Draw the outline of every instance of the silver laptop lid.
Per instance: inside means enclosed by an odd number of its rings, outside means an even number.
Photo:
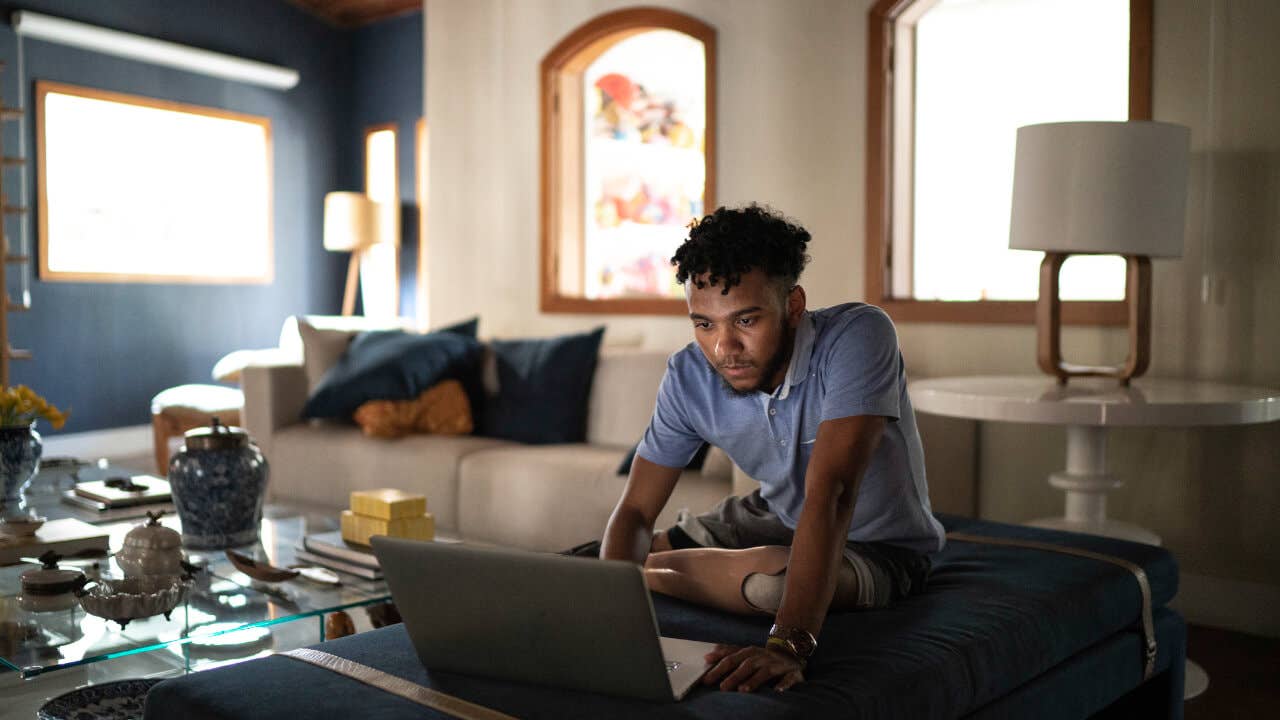
[[[376,536],[371,541],[397,606],[420,659],[426,668],[652,700],[674,700],[660,648],[654,610],[639,566],[629,563],[509,550],[415,541]]]

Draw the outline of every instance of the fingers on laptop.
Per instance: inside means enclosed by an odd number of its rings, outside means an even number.
[[[724,644],[717,644],[716,648],[705,655],[704,659],[707,663],[712,664],[718,663],[722,659],[741,649],[739,646]]]

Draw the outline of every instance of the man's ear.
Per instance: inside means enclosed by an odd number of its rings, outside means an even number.
[[[790,291],[787,296],[787,307],[786,311],[788,324],[793,327],[798,324],[803,313],[806,308],[807,297],[804,288],[799,285],[795,285]]]

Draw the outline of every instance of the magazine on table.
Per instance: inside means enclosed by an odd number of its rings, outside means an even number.
[[[343,539],[340,529],[328,532],[306,535],[303,541],[303,549],[312,554],[335,559],[374,570],[380,568],[378,561],[371,549],[348,543]]]
[[[312,553],[299,546],[295,551],[295,557],[298,563],[313,564],[333,570],[353,575],[368,580],[378,581],[383,579],[383,575],[380,569],[368,567],[348,562],[335,558]]]
[[[104,504],[109,508],[113,508],[171,501],[171,488],[167,480],[153,475],[140,474],[115,476],[100,480],[88,481],[77,484],[74,490],[74,496]]]

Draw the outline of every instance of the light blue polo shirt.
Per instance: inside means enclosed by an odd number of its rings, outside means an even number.
[[[685,467],[704,440],[723,449],[744,472],[761,482],[761,495],[788,528],[796,528],[803,503],[806,470],[821,421],[859,415],[881,415],[890,419],[860,485],[848,537],[852,541],[890,543],[927,553],[942,549],[944,530],[931,513],[921,444],[907,390],[905,369],[893,324],[881,308],[861,303],[850,303],[805,313],[797,329],[792,356],[784,381],[772,394],[758,392],[743,396],[730,391],[694,342],[672,355],[658,393],[653,416],[636,453],[654,463],[669,467]]]

